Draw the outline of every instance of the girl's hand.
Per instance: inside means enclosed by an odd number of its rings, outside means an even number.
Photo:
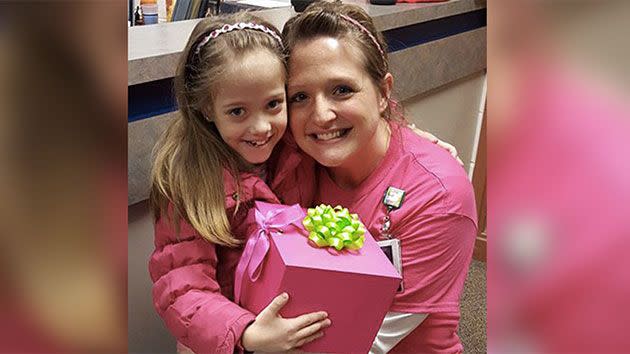
[[[327,317],[327,313],[323,312],[315,312],[303,315],[293,318],[282,318],[278,313],[288,301],[289,295],[284,293],[275,298],[266,308],[262,310],[253,323],[248,326],[243,333],[242,338],[242,345],[248,351],[273,352],[288,351],[292,349],[297,348],[318,338],[323,335],[322,329],[330,326],[331,322]]]
[[[418,129],[414,124],[410,124],[407,126],[415,132],[418,135],[436,144],[446,150],[457,160],[460,165],[464,166],[463,162],[458,156],[458,152],[454,146],[446,142],[442,141],[432,134],[428,132]]]

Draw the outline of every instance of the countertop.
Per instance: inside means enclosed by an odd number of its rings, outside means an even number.
[[[177,62],[189,35],[194,27],[201,19],[190,20],[143,26],[132,27],[128,29],[128,85],[134,85],[166,78],[174,76]],[[364,8],[374,20],[375,24],[380,31],[384,31],[486,8],[486,0],[452,0],[444,2],[434,3],[400,4],[392,6],[385,6],[371,5],[368,1],[346,0],[347,3],[354,3]],[[256,14],[281,29],[287,20],[296,14],[292,7],[283,7],[256,11]]]

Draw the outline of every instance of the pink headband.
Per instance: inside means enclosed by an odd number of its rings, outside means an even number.
[[[261,31],[265,33],[270,35],[279,42],[279,43],[282,48],[282,40],[278,34],[274,31],[262,25],[249,22],[249,23],[240,22],[232,25],[227,24],[222,27],[211,32],[198,44],[195,50],[195,53],[198,54],[203,46],[207,44],[210,40],[216,38],[220,35],[226,33],[236,30],[251,29]]]
[[[339,14],[339,16],[355,25],[356,26],[363,32],[368,35],[368,36],[373,42],[379,51],[384,61],[385,61],[385,56],[383,51],[380,45],[377,40],[368,29],[364,27],[361,23],[354,19],[348,16],[343,14]]]

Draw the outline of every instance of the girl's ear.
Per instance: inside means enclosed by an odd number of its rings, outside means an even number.
[[[213,120],[214,115],[210,108],[204,108],[202,111],[203,116],[207,121],[212,122]]]
[[[379,86],[381,96],[379,100],[379,111],[381,114],[385,112],[389,104],[389,99],[390,101],[393,85],[393,78],[392,74],[388,72],[384,77],[381,82],[380,87]]]

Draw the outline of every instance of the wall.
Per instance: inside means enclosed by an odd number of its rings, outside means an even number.
[[[129,206],[128,211],[128,316],[128,353],[175,353],[176,342],[169,333],[156,313],[152,304],[151,288],[152,284],[148,272],[148,260],[153,248],[153,221],[148,209],[148,204],[146,201]]]
[[[471,163],[475,159],[472,155],[477,144],[479,111],[481,99],[485,82],[485,72],[480,72],[443,86],[430,92],[413,97],[402,102],[409,120],[423,130],[429,131],[441,139],[453,145],[457,148],[460,158],[464,162],[466,170],[470,173]]]

